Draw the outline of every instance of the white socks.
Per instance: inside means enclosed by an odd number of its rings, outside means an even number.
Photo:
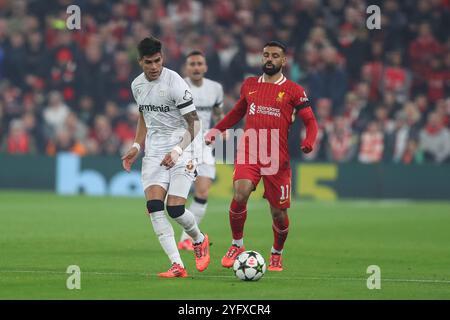
[[[155,232],[163,249],[168,256],[172,264],[175,262],[180,265],[184,268],[184,265],[181,259],[175,240],[173,227],[172,226],[164,212],[165,211],[157,211],[150,214],[151,221]]]
[[[189,208],[189,212],[190,211],[194,214],[197,224],[201,224],[200,223],[204,216],[206,212],[207,206],[209,204],[205,203],[203,204],[198,202],[194,200],[191,204]]]
[[[235,246],[242,247],[243,245],[243,238],[237,240],[233,239],[232,241],[232,245],[237,245]]]
[[[204,237],[205,236],[201,233],[195,218],[194,214],[187,209],[185,209],[185,212],[180,216],[173,219],[180,224],[183,228],[186,233],[192,238],[194,243],[199,243],[203,241]]]
[[[194,199],[191,204],[188,210],[193,213],[194,216],[197,224],[198,226],[205,215],[207,207],[207,203],[202,204],[198,202]],[[190,238],[190,237],[184,230],[181,235],[180,241],[183,241]]]
[[[274,247],[272,246],[271,251],[272,254],[280,254],[281,255],[283,251],[282,249],[281,251],[279,250],[274,249]]]

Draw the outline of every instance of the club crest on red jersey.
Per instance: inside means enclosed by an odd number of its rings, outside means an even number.
[[[285,94],[285,93],[284,91],[280,91],[278,94],[278,95],[276,99],[277,102],[282,102],[283,98]]]

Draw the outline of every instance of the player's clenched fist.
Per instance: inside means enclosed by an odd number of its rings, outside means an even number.
[[[313,148],[309,142],[304,142],[301,144],[301,148],[302,152],[306,153],[310,153],[313,149]]]
[[[217,135],[221,134],[221,131],[213,128],[214,129],[209,130],[206,134],[204,140],[205,138],[205,144],[208,145],[212,144],[215,140]],[[225,133],[226,131],[221,135],[225,138],[226,133]]]
[[[139,154],[140,149],[140,145],[136,143],[135,143],[121,158],[123,167],[127,172],[130,172],[132,164],[134,163],[137,158]]]

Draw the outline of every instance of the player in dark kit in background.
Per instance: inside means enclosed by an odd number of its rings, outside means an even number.
[[[221,122],[209,131],[205,137],[205,143],[209,144],[214,141],[216,135],[234,126],[246,115],[246,121],[243,136],[239,143],[233,179],[234,193],[229,212],[229,216],[233,239],[232,244],[222,259],[222,265],[228,268],[232,266],[237,256],[245,250],[243,242],[243,231],[247,213],[246,207],[249,196],[255,189],[262,177],[264,185],[264,197],[269,201],[273,222],[274,241],[271,251],[268,269],[272,271],[282,271],[282,250],[288,234],[289,221],[287,211],[290,206],[291,178],[290,158],[288,152],[288,131],[296,115],[302,119],[306,129],[306,137],[301,144],[301,149],[305,154],[312,151],[317,134],[317,123],[308,99],[304,90],[301,86],[287,79],[282,72],[282,68],[286,65],[285,46],[277,41],[271,41],[264,46],[262,60],[263,75],[256,77],[248,77],[241,86],[240,98],[234,107]],[[256,136],[256,140],[247,143],[247,139]],[[259,147],[259,151],[254,148]]]

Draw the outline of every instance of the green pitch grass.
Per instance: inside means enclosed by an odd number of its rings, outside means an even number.
[[[352,201],[330,202],[294,202],[290,211],[290,231],[285,250],[284,271],[280,273],[267,272],[259,282],[244,282],[235,278],[232,271],[221,267],[220,260],[230,243],[230,233],[228,221],[228,201],[211,199],[206,216],[200,227],[211,236],[211,266],[203,273],[196,271],[192,252],[182,252],[182,257],[188,269],[189,277],[184,279],[160,279],[155,274],[168,269],[169,261],[161,249],[145,211],[144,199],[101,197],[61,197],[46,193],[0,192],[0,299],[288,299],[450,299],[450,202],[375,202]],[[267,259],[272,240],[271,220],[265,200],[254,199],[250,202],[245,234],[245,247],[262,253]],[[66,285],[68,265],[78,265],[81,270],[81,290],[67,290]],[[366,285],[368,265],[378,265],[381,269],[381,290],[369,290]],[[181,230],[175,225],[177,240]]]

